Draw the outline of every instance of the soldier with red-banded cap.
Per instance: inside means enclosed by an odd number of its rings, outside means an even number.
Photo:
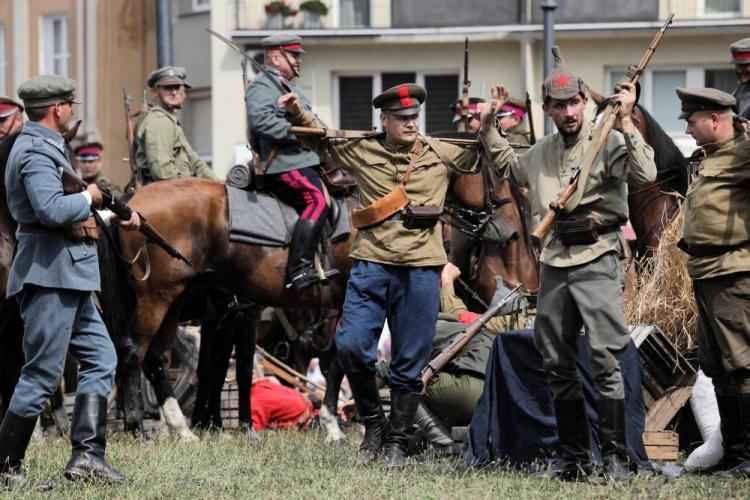
[[[265,38],[261,42],[264,49],[264,64],[275,81],[262,71],[253,79],[247,89],[246,106],[248,123],[253,135],[257,140],[261,162],[261,167],[264,172],[263,188],[267,190],[295,208],[299,215],[292,237],[287,266],[287,287],[298,293],[322,280],[313,263],[320,236],[330,209],[324,192],[324,188],[318,169],[320,158],[288,131],[288,125],[283,112],[277,106],[277,100],[282,94],[278,86],[294,91],[299,97],[301,106],[310,112],[311,104],[294,80],[300,75],[304,51],[300,37],[288,34],[276,34]],[[331,269],[325,272],[325,281],[338,274],[337,270]]]
[[[415,84],[402,84],[387,90],[374,99],[373,106],[381,110],[380,119],[385,133],[344,142],[308,136],[299,138],[324,159],[329,160],[352,172],[359,185],[359,210],[354,213],[353,221],[358,230],[351,252],[353,263],[341,320],[336,335],[338,358],[350,382],[358,412],[364,421],[366,432],[359,451],[369,463],[376,459],[385,444],[387,466],[404,467],[408,432],[412,424],[422,388],[420,374],[429,359],[438,311],[441,267],[447,262],[438,217],[442,209],[451,173],[473,173],[479,170],[479,154],[476,148],[464,148],[420,135],[419,113],[426,96],[425,88]],[[390,418],[386,421],[375,384],[375,367],[378,340],[386,318],[392,335],[392,359],[389,370],[392,401]],[[318,118],[303,106],[297,93],[288,93],[279,100],[279,107],[286,110],[287,117],[294,126],[320,127]],[[413,207],[422,205],[426,216],[418,223],[406,203]]]
[[[750,38],[744,38],[734,43],[730,46],[731,58],[730,62],[734,65],[737,78],[737,85],[732,94],[736,100],[735,110],[738,115],[750,121]]]
[[[478,104],[485,102],[485,99],[478,97],[468,97],[469,104],[468,107],[468,118],[466,122],[466,132],[470,132],[475,134],[479,131],[480,125],[478,118]],[[451,109],[454,113],[453,123],[457,124],[464,119],[463,99],[458,99],[451,105]]]
[[[511,96],[496,115],[496,125],[509,142],[514,143],[528,145],[530,144],[529,134],[526,130],[524,124],[524,119],[527,111],[525,102],[517,98]]]
[[[560,215],[551,238],[545,242],[540,258],[542,266],[534,334],[536,346],[541,352],[554,397],[560,454],[549,470],[553,475],[570,481],[591,472],[588,418],[577,368],[578,353],[576,343],[582,327],[586,328],[595,384],[601,395],[597,403],[603,471],[608,476],[620,482],[628,482],[628,455],[626,447],[624,389],[618,360],[628,346],[629,337],[623,316],[623,273],[619,264],[620,258],[628,256],[629,248],[619,228],[628,218],[627,185],[642,185],[653,182],[657,176],[653,152],[630,119],[635,97],[634,86],[628,83],[611,98],[621,104],[617,117],[618,129],[609,133],[586,178],[579,183],[578,199],[565,205],[572,211]],[[593,123],[583,118],[588,96],[586,84],[566,66],[555,46],[555,65],[544,82],[542,89],[544,111],[555,123],[558,132],[547,136],[519,156],[495,128],[493,117],[508,101],[508,93],[502,85],[493,88],[493,101],[482,110],[480,140],[485,144],[487,154],[501,174],[515,185],[530,188],[535,209],[543,213],[547,203],[563,191],[593,140]]]
[[[23,120],[21,114],[24,110],[23,105],[8,97],[0,96],[0,144],[8,136],[20,131],[23,125]]]

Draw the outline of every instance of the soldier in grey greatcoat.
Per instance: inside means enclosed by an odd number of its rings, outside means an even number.
[[[300,88],[293,80],[300,75],[303,51],[300,38],[294,35],[280,34],[264,38],[261,43],[264,49],[264,66],[274,76],[275,81],[261,71],[251,82],[246,93],[246,104],[248,124],[260,148],[261,167],[265,173],[263,182],[264,188],[295,208],[299,215],[299,219],[295,227],[289,251],[287,274],[287,286],[298,292],[319,282],[321,278],[314,267],[314,257],[323,227],[329,212],[325,191],[318,169],[320,157],[288,132],[289,124],[284,116],[284,110],[277,107],[277,100],[283,94],[278,87],[282,86],[289,92],[295,92],[299,97],[300,105],[306,110],[311,111],[311,104]],[[332,269],[326,272],[326,279],[333,277],[338,271]]]
[[[25,327],[23,345],[26,361],[0,428],[0,481],[7,485],[21,485],[27,480],[22,461],[36,421],[45,403],[61,380],[68,349],[80,363],[79,379],[71,428],[72,455],[65,469],[67,479],[87,478],[121,482],[125,478],[104,460],[107,400],[110,393],[117,361],[114,348],[92,298],[92,292],[100,290],[100,282],[96,242],[92,233],[76,237],[70,226],[89,219],[91,209],[102,202],[101,192],[94,183],[84,192],[64,195],[61,170],[73,171],[65,149],[63,134],[69,129],[75,102],[75,81],[62,76],[43,74],[25,82],[17,89],[29,119],[18,136],[8,158],[5,174],[8,208],[18,224],[16,253],[11,268],[7,286],[7,296],[18,300]],[[112,220],[127,229],[138,228],[141,222],[134,211],[130,221]]]

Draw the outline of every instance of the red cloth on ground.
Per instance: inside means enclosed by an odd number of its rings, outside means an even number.
[[[312,402],[305,398],[296,390],[268,380],[261,380],[253,383],[250,394],[252,423],[255,430],[259,431],[265,428],[296,428],[304,430],[309,423],[313,415]]]

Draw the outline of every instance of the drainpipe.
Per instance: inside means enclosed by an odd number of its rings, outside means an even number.
[[[156,0],[156,25],[157,31],[156,35],[157,53],[157,66],[161,67],[173,64],[172,14],[171,9],[172,0]]]
[[[553,65],[553,60],[550,48],[555,44],[554,17],[554,12],[557,7],[556,0],[543,0],[541,7],[543,14],[543,20],[544,30],[543,34],[544,48],[543,61],[544,59],[544,78],[546,79]],[[554,125],[552,121],[549,117],[545,117],[544,126],[544,135],[552,133]]]

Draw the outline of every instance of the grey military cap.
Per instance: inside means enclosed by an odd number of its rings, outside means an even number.
[[[68,102],[74,102],[75,94],[76,82],[69,78],[59,75],[38,75],[22,83],[17,89],[17,93],[22,100],[26,108],[38,108],[50,106],[57,103]]]
[[[736,104],[736,99],[731,95],[725,92],[712,88],[686,88],[678,87],[676,90],[677,95],[681,101],[681,113],[678,119],[688,119],[694,112],[701,111],[724,111],[729,109]]]
[[[550,97],[561,100],[570,99],[579,94],[583,96],[587,96],[587,90],[583,80],[576,76],[567,66],[561,55],[558,46],[553,46],[551,50],[554,60],[554,64],[543,84],[542,91],[543,101],[546,103]]]
[[[730,46],[731,58],[730,64],[750,64],[750,38],[745,38],[737,41]]]
[[[24,112],[24,106],[20,103],[6,96],[0,96],[0,118],[4,118],[11,115],[16,112]]]
[[[277,33],[262,39],[261,44],[265,50],[280,50],[282,49],[289,52],[301,53],[305,53],[302,47],[301,40],[299,36],[289,34]]]
[[[160,86],[181,84],[191,89],[191,87],[186,80],[186,71],[184,67],[168,66],[164,66],[153,71],[150,74],[147,81],[148,86],[153,88]]]

